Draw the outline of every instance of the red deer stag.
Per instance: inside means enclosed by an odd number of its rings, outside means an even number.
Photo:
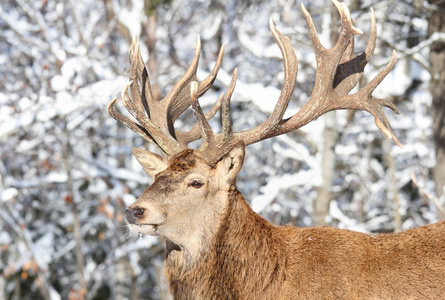
[[[445,299],[445,221],[399,233],[371,235],[332,228],[303,228],[276,226],[265,220],[253,211],[236,187],[236,177],[243,164],[245,146],[299,128],[330,110],[343,109],[362,109],[372,114],[379,129],[397,144],[400,144],[382,110],[383,105],[397,112],[395,106],[389,101],[374,98],[371,94],[396,63],[395,53],[387,66],[365,86],[353,94],[348,94],[357,84],[374,50],[376,42],[376,24],[373,16],[369,41],[363,54],[356,56],[353,51],[353,36],[363,33],[355,28],[346,5],[333,0],[341,16],[342,24],[339,40],[332,49],[325,49],[319,41],[312,19],[306,9],[302,6],[316,57],[317,69],[315,84],[312,94],[303,108],[289,119],[282,118],[293,92],[297,74],[297,59],[289,39],[281,34],[271,21],[270,28],[283,56],[285,75],[282,90],[275,108],[268,119],[256,128],[239,132],[232,132],[229,111],[229,104],[235,85],[237,74],[235,70],[226,94],[221,96],[214,108],[206,116],[197,101],[211,86],[220,67],[223,53],[222,48],[212,73],[201,82],[197,82],[196,72],[200,53],[200,42],[198,38],[194,58],[185,74],[161,102],[153,98],[148,75],[135,39],[130,50],[130,82],[122,91],[123,104],[136,121],[118,113],[114,106],[115,98],[108,106],[109,114],[161,149],[165,157],[140,149],[133,149],[134,155],[154,181],[126,211],[126,218],[132,232],[158,236],[166,239],[165,273],[171,293],[177,299]],[[198,123],[189,131],[184,132],[174,128],[174,121],[191,105]],[[207,120],[221,109],[222,128],[220,133],[213,132]],[[196,149],[188,149],[187,144],[201,138],[203,143]]]

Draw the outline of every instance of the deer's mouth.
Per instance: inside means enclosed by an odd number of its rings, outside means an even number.
[[[158,234],[158,224],[129,224],[129,228],[131,232],[142,234],[152,235],[157,236]]]

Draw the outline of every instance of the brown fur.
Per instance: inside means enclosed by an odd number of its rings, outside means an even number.
[[[262,218],[252,211],[240,193],[234,188],[231,197],[229,209],[224,216],[217,234],[202,262],[195,267],[179,275],[180,266],[172,264],[167,257],[165,270],[175,299],[443,299],[445,295],[445,221],[395,234],[369,235],[357,232],[332,228],[302,228],[275,226]]]
[[[274,225],[265,220],[253,211],[236,188],[234,181],[226,185],[214,178],[226,173],[208,166],[190,151],[171,160],[167,169],[158,175],[155,182],[130,209],[140,207],[146,210],[139,224],[154,222],[150,214],[159,209],[155,201],[167,202],[164,221],[167,227],[177,226],[177,230],[189,225],[179,236],[159,226],[157,234],[167,238],[165,271],[174,299],[445,299],[445,221],[394,234],[369,235],[362,233],[332,228],[300,228]],[[168,202],[183,203],[192,192],[195,199],[191,203],[194,212],[187,215],[174,215],[175,219],[185,219],[178,225],[170,225],[169,210],[181,209]],[[209,178],[204,190],[187,187],[183,190],[183,180],[191,176],[195,178]],[[236,155],[228,153],[228,161],[218,165],[229,174],[237,163]],[[173,186],[162,195],[161,190],[165,191],[166,182]],[[239,171],[235,170],[231,178]],[[186,194],[183,200],[181,193]]]

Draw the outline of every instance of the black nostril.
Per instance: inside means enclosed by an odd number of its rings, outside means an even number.
[[[130,224],[134,224],[137,220],[141,218],[145,210],[139,207],[135,207],[137,208],[130,209],[126,209],[125,216],[126,214],[126,219]]]

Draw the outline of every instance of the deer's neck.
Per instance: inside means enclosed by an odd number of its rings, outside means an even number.
[[[271,286],[279,285],[284,279],[284,266],[286,262],[281,239],[275,227],[254,212],[235,187],[229,192],[228,204],[223,212],[218,226],[207,247],[203,252],[200,259],[189,265],[187,259],[179,248],[175,248],[172,244],[168,245],[165,269],[172,293],[180,299],[192,298],[196,299],[225,298],[230,288],[230,294],[242,298],[242,293],[248,293],[252,295],[261,290],[264,297],[264,290],[272,290]],[[173,253],[174,257],[167,257]]]

